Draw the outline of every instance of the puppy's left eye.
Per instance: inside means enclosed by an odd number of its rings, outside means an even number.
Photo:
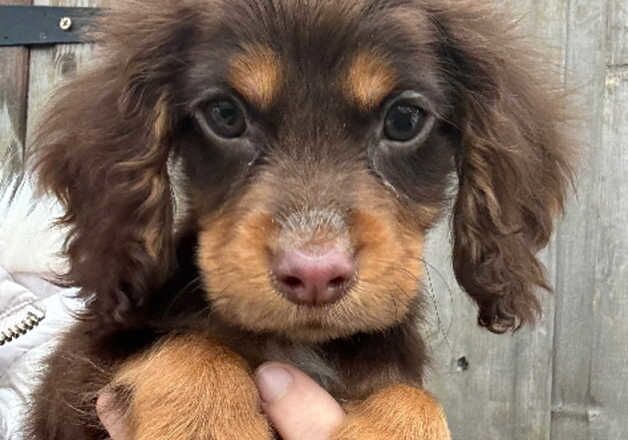
[[[230,139],[239,137],[243,135],[246,129],[246,119],[244,113],[236,102],[231,99],[225,98],[220,98],[208,103],[204,112],[206,121],[208,125],[214,133],[221,137]]]
[[[426,114],[424,110],[417,106],[410,103],[399,103],[393,105],[388,111],[384,123],[384,133],[387,138],[396,142],[406,142],[412,140],[420,134],[426,122]]]

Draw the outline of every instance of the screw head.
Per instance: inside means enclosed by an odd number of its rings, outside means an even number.
[[[59,24],[59,28],[64,31],[69,31],[71,28],[73,24],[72,19],[69,17],[64,17],[60,19]]]

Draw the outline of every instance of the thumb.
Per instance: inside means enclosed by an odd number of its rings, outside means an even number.
[[[255,380],[261,396],[263,409],[284,440],[328,440],[331,434],[342,422],[345,416],[344,412],[338,403],[322,388],[312,379],[292,366],[276,363],[267,363],[259,367],[255,375]]]

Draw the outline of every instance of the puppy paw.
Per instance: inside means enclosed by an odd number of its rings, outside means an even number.
[[[115,383],[122,384],[130,389],[129,416],[133,440],[226,440],[230,439],[255,440],[272,439],[271,429],[261,410],[258,394],[249,369],[244,360],[226,348],[202,335],[185,335],[168,339],[141,356],[126,363],[116,376]]]
[[[439,403],[425,391],[406,385],[393,385],[377,392],[362,402],[352,404],[347,407],[347,418],[345,422],[333,436],[333,440],[379,440],[383,439],[400,440],[450,440],[451,438],[443,410]]]

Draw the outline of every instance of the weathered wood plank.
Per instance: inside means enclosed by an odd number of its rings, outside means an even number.
[[[595,324],[592,342],[590,363],[591,367],[589,398],[594,404],[592,411],[591,439],[628,439],[628,320],[624,319],[628,312],[628,211],[628,101],[628,46],[626,40],[628,36],[628,14],[626,2],[612,1],[609,5],[607,38],[609,43],[608,61],[603,98],[603,111],[600,116],[602,147],[595,153],[598,159],[592,191],[597,202],[596,231],[590,248],[596,259],[592,270],[595,287],[593,294],[593,306],[595,313]]]
[[[550,438],[551,389],[554,298],[544,294],[544,320],[534,329],[524,329],[513,336],[495,336],[476,326],[476,311],[464,293],[455,288],[451,299],[446,284],[431,272],[438,308],[431,313],[437,317],[431,320],[429,327],[432,335],[430,339],[435,359],[434,369],[427,386],[444,402],[454,439],[481,439],[544,440]],[[503,1],[515,9],[515,16],[521,17],[522,26],[537,37],[548,50],[548,61],[560,67],[563,63],[566,34],[565,18],[568,6],[568,0],[538,1],[534,0],[520,1]],[[452,288],[457,286],[452,273],[446,225],[444,225],[431,237],[427,260],[445,274],[446,283]],[[551,247],[543,256],[551,278],[555,278],[555,253]],[[448,344],[437,327],[439,315],[445,330],[450,327]],[[463,357],[470,363],[466,371],[458,360]]]
[[[92,45],[58,45],[51,47],[35,47],[31,49],[29,93],[28,98],[28,110],[29,116],[28,121],[27,142],[30,137],[43,109],[49,98],[52,91],[60,82],[72,76],[80,66],[88,62],[93,52]],[[95,0],[36,0],[33,4],[44,6],[100,6],[103,2]]]
[[[608,64],[614,66],[628,66],[628,1],[624,0],[609,0],[609,15],[610,19],[609,24],[608,36],[611,49],[609,53],[609,60]]]
[[[628,221],[628,114],[628,68],[610,70],[607,74],[604,101],[603,124],[603,147],[599,153],[599,174],[595,180],[594,193],[598,197],[597,232],[591,250],[595,257],[593,272],[595,283],[593,302],[595,313],[595,324],[591,350],[591,370],[589,398],[594,404],[591,427],[591,439],[628,439],[628,318]]]
[[[29,60],[28,49],[17,47],[0,48],[0,194],[11,179],[21,171],[26,131],[27,111],[26,102],[28,82]],[[13,4],[30,4],[30,0],[0,0],[0,5]]]
[[[615,219],[621,205],[610,207],[605,200],[621,188],[612,189],[605,184],[609,176],[621,175],[621,159],[609,157],[612,146],[604,140],[605,123],[606,68],[609,46],[607,30],[609,1],[571,0],[569,20],[569,36],[567,58],[567,68],[577,73],[577,79],[569,84],[577,90],[585,117],[580,125],[579,138],[589,145],[583,156],[581,171],[578,178],[578,198],[570,204],[567,216],[558,236],[558,259],[557,302],[553,389],[552,439],[618,439],[627,437],[599,436],[612,412],[599,404],[608,397],[594,394],[594,385],[607,379],[599,376],[596,364],[606,362],[609,355],[599,344],[603,341],[600,329],[604,317],[601,313],[601,305],[607,300],[609,292],[601,292],[602,285],[597,274],[603,270],[615,276],[618,267],[598,267],[604,255],[608,255],[603,249],[613,241],[603,234],[608,215]],[[616,420],[615,423],[625,424],[626,420]],[[592,358],[598,354],[603,358],[598,360]]]

